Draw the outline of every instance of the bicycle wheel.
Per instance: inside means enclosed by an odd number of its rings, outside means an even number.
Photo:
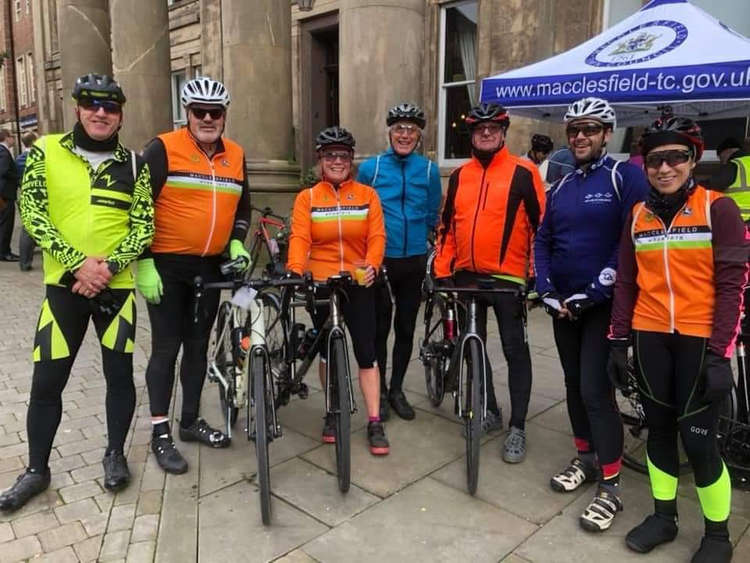
[[[442,297],[435,294],[425,308],[425,327],[426,333],[420,353],[425,373],[425,381],[427,393],[431,404],[435,407],[439,407],[443,400],[445,392],[444,382],[450,361],[450,357],[444,354],[445,346],[445,338],[442,320],[445,309],[445,303]],[[437,314],[437,321],[433,321],[435,311]]]
[[[229,393],[227,394],[223,385],[218,381],[218,389],[221,411],[229,434],[229,429],[234,427],[237,419],[239,410],[235,405],[233,400],[235,383],[234,374],[234,359],[231,341],[231,326],[226,326],[231,321],[231,304],[223,301],[218,312],[214,332],[213,357],[216,366],[229,385]],[[229,400],[226,399],[229,394]]]
[[[271,518],[270,473],[269,465],[267,404],[267,393],[264,361],[263,356],[253,356],[251,360],[251,368],[255,414],[254,418],[255,434],[255,443],[257,462],[257,479],[259,487],[262,523],[269,526]]]
[[[331,362],[329,374],[333,384],[331,404],[334,410],[336,423],[336,435],[335,440],[337,476],[340,492],[347,492],[350,487],[350,422],[351,413],[348,383],[347,362],[343,336],[333,339],[328,361]]]
[[[481,432],[482,406],[482,358],[479,343],[472,338],[465,345],[463,358],[465,378],[464,395],[463,399],[466,448],[467,486],[470,494],[474,495],[478,486],[479,463],[479,453]]]
[[[280,315],[280,298],[276,293],[268,291],[263,291],[260,296],[263,304],[263,310],[266,346],[271,364],[271,371],[274,376],[278,375],[279,365],[284,359],[284,348],[285,344],[284,329]],[[251,326],[252,320],[249,314],[245,320],[245,330],[246,334],[251,334]]]

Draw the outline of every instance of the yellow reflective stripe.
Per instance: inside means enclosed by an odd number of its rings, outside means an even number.
[[[658,500],[668,501],[676,498],[678,483],[678,477],[672,475],[658,468],[647,455],[647,465],[653,497]]]
[[[727,520],[730,514],[731,500],[731,482],[726,465],[722,461],[722,472],[718,479],[712,484],[705,487],[696,487],[697,492],[703,513],[706,519],[716,522],[721,522]]]
[[[50,308],[48,299],[45,299],[42,305],[35,341],[35,347],[33,351],[33,361],[37,362],[41,361],[61,359],[69,357],[70,353],[66,340]],[[49,342],[41,341],[46,339],[49,338]]]

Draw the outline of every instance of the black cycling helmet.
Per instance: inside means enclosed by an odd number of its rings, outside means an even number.
[[[549,136],[540,134],[534,134],[531,139],[531,146],[532,150],[546,153],[550,153],[554,149],[554,144],[552,140]]]
[[[507,111],[502,105],[491,103],[480,103],[472,108],[465,119],[465,123],[471,128],[478,124],[485,122],[493,122],[501,124],[506,130],[510,123],[509,117]]]
[[[83,98],[112,101],[117,102],[121,104],[125,104],[126,98],[118,82],[109,76],[98,74],[90,73],[80,77],[76,81],[72,91],[72,97],[77,101]]]
[[[334,126],[322,130],[317,136],[315,140],[315,144],[316,150],[320,150],[325,147],[335,145],[345,146],[353,151],[356,143],[354,138],[349,131],[342,127]]]
[[[426,124],[426,119],[423,111],[419,106],[406,102],[393,107],[388,111],[388,115],[386,121],[387,125],[390,126],[399,121],[407,121],[415,123],[422,130]]]
[[[704,148],[704,141],[700,126],[690,118],[680,117],[671,117],[664,120],[660,119],[651,124],[643,133],[641,139],[641,153],[644,157],[657,146],[668,144],[680,144],[688,146],[693,152],[694,159],[696,163],[701,158]]]

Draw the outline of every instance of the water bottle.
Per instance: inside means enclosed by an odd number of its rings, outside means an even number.
[[[276,257],[279,253],[279,246],[277,240],[274,238],[269,238],[267,242],[268,246],[268,249],[271,257]]]
[[[454,308],[449,305],[446,309],[446,313],[443,318],[443,330],[445,339],[449,340],[453,340],[456,335],[456,325]]]
[[[315,341],[318,335],[318,330],[314,328],[309,328],[305,333],[304,339],[302,341],[297,351],[297,358],[304,358],[307,354]]]

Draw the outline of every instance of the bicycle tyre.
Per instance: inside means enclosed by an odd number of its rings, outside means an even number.
[[[482,358],[479,343],[472,339],[465,343],[463,362],[465,363],[464,370],[466,377],[464,412],[466,451],[467,483],[468,492],[473,496],[476,492],[478,484],[481,429],[482,397]]]
[[[270,471],[269,464],[268,432],[267,407],[267,394],[265,372],[265,361],[263,356],[256,356],[251,359],[251,367],[255,414],[255,443],[257,463],[257,479],[259,488],[262,523],[269,526],[271,519]]]
[[[260,296],[263,304],[264,321],[266,345],[271,364],[270,366],[272,374],[276,376],[279,370],[279,365],[283,362],[284,358],[285,336],[280,314],[280,298],[276,293],[268,291],[263,291]],[[249,335],[251,330],[251,324],[252,320],[249,314],[245,321],[245,333]]]
[[[335,445],[337,476],[340,491],[345,493],[350,489],[351,469],[350,437],[351,415],[350,400],[348,387],[347,368],[347,362],[343,337],[332,339],[331,352],[329,356],[329,361],[333,360],[330,369],[330,374],[333,379],[332,402],[335,414],[336,427]]]
[[[445,338],[442,321],[445,309],[444,299],[435,294],[432,308],[428,305],[425,309],[425,326],[428,332],[431,328],[432,318],[437,309],[438,319],[435,327],[424,340],[423,347],[423,352],[427,354],[428,358],[423,359],[423,365],[425,372],[425,381],[427,394],[431,404],[435,407],[439,407],[442,403],[445,393],[445,378],[447,371],[447,365],[450,359],[443,356],[443,345]]]
[[[231,397],[233,393],[235,383],[233,375],[235,359],[231,347],[231,327],[227,329],[223,339],[221,338],[224,327],[231,317],[231,302],[225,301],[220,305],[214,331],[214,359],[216,366],[228,383]],[[233,405],[233,400],[227,401],[226,393],[223,386],[219,381],[218,386],[219,399],[222,414],[229,434],[229,428],[233,428],[238,417],[239,408]]]

